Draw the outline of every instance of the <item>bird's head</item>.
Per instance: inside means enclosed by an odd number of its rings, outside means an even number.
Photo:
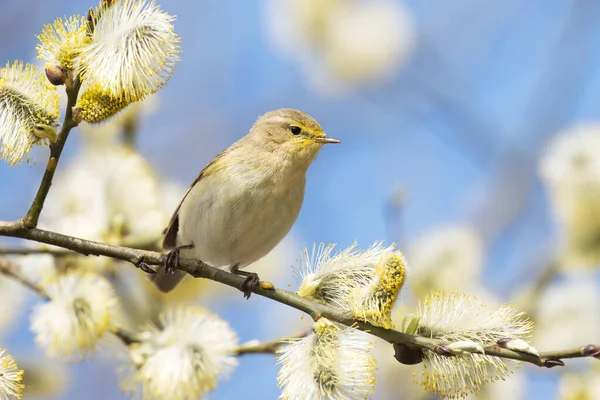
[[[339,140],[327,137],[319,123],[309,115],[300,111],[292,109],[280,109],[266,113],[258,118],[251,130],[249,136],[274,154],[280,157],[306,163],[307,167],[312,162],[320,149],[325,144],[341,143]]]

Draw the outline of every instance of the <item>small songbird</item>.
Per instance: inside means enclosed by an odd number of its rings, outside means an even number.
[[[182,199],[165,231],[163,247],[170,250],[165,263],[152,278],[159,290],[166,292],[171,290],[185,277],[185,273],[177,270],[179,257],[198,259],[209,265],[247,277],[241,289],[248,298],[253,287],[259,283],[258,275],[239,270],[267,255],[287,234],[298,217],[303,202],[307,170],[324,144],[341,142],[326,136],[321,126],[311,116],[293,109],[280,109],[269,112],[258,118],[247,135],[216,156],[200,173]]]

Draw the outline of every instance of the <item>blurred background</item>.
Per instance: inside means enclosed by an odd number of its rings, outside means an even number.
[[[167,87],[123,117],[94,129],[83,126],[72,132],[57,177],[50,194],[45,224],[75,235],[66,214],[74,208],[58,198],[91,189],[81,182],[97,179],[93,172],[75,173],[104,138],[124,134],[127,145],[143,156],[152,170],[131,173],[131,185],[122,185],[116,196],[161,197],[156,223],[139,229],[157,236],[189,183],[216,154],[244,135],[259,114],[281,107],[298,108],[317,118],[329,136],[342,139],[343,145],[324,148],[309,171],[305,202],[298,220],[287,239],[253,270],[279,286],[297,288],[292,269],[303,247],[322,242],[348,247],[356,240],[363,249],[377,240],[398,243],[412,269],[408,287],[399,300],[396,323],[433,289],[460,290],[494,303],[510,301],[530,313],[538,328],[533,343],[541,352],[600,342],[600,298],[597,269],[600,253],[600,125],[600,2],[589,0],[480,0],[356,0],[184,1],[160,0],[164,11],[177,16],[176,32],[182,39],[182,60]],[[100,355],[70,365],[46,360],[33,343],[28,314],[39,298],[5,282],[0,298],[6,309],[0,317],[0,347],[7,348],[24,370],[50,377],[45,388],[42,378],[35,382],[38,398],[73,399],[125,399],[119,389],[114,356]],[[302,331],[310,323],[297,312],[255,295],[247,302],[240,293],[211,282],[193,282],[166,300],[144,287],[142,273],[126,266],[114,269],[121,292],[135,314],[154,315],[154,303],[187,302],[202,304],[228,320],[242,341],[270,340]],[[563,369],[544,370],[524,364],[508,382],[490,385],[481,399],[600,399],[600,371],[597,360],[569,360]],[[85,14],[94,1],[0,1],[0,58],[37,63],[35,47],[42,25],[64,15]],[[233,376],[209,396],[214,399],[248,398],[273,399],[278,397],[276,357],[269,355],[243,356]],[[0,162],[0,220],[14,220],[26,212],[44,169],[47,148],[34,150],[36,165],[13,168]],[[396,364],[391,347],[379,342],[377,352],[380,361],[375,399],[427,399],[424,391],[412,382],[412,367]],[[127,176],[125,163],[99,162],[102,169]],[[39,269],[42,259],[19,259],[23,268]],[[156,180],[149,193],[139,179]],[[3,246],[18,243],[3,239]]]

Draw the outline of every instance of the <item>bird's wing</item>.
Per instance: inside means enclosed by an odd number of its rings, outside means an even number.
[[[163,243],[163,249],[169,249],[175,247],[176,245],[177,234],[179,230],[179,213],[182,205],[188,195],[195,186],[197,184],[202,180],[202,178],[213,172],[217,161],[225,155],[232,148],[230,148],[223,151],[214,158],[199,174],[188,189],[180,202],[171,218],[169,223],[163,232],[164,236]]]

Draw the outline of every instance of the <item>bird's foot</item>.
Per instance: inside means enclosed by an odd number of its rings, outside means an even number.
[[[142,256],[141,256],[136,264],[135,264],[137,268],[141,269],[144,272],[150,274],[154,274],[157,272],[152,269],[148,263],[144,261],[144,257]]]
[[[243,292],[244,298],[249,299],[253,291],[257,290],[260,286],[260,281],[259,277],[257,273],[243,271],[239,270],[237,265],[231,270],[234,274],[246,277],[243,283],[240,285],[239,290]]]
[[[253,290],[256,290],[259,286],[260,288],[260,281],[259,276],[255,273],[249,273],[244,282],[241,284],[240,289],[244,294],[244,298],[249,299]]]
[[[167,254],[165,258],[164,266],[166,273],[174,274],[179,269],[180,251],[183,249],[191,249],[194,247],[192,243],[189,245],[177,246],[172,248]]]

